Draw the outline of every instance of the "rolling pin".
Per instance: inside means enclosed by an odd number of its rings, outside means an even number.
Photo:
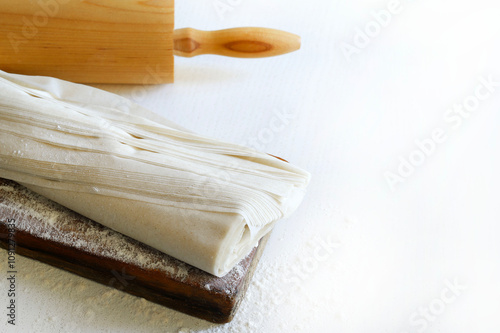
[[[149,84],[170,83],[174,81],[174,56],[190,57],[205,54],[212,54],[235,57],[252,58],[276,56],[300,49],[300,37],[283,31],[263,28],[239,28],[216,31],[202,31],[189,28],[174,30],[174,0],[1,0],[0,5],[0,70],[19,74],[49,76],[80,83],[108,83]]]

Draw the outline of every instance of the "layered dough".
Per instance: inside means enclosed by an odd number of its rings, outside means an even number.
[[[270,231],[276,221],[290,214],[300,203],[309,180],[308,173],[283,161],[248,148],[196,135],[119,96],[96,89],[51,78],[14,75],[0,71],[0,177],[16,181],[38,193],[100,223],[214,275],[223,276],[256,245],[261,237]]]

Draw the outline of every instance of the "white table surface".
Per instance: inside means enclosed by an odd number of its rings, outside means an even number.
[[[18,326],[6,325],[6,293],[2,279],[0,331],[11,332],[448,332],[500,332],[500,293],[500,181],[499,134],[500,114],[500,5],[497,1],[431,0],[372,1],[186,0],[176,3],[176,27],[188,26],[207,30],[243,26],[261,26],[286,30],[303,36],[302,51],[280,57],[260,60],[245,60],[206,56],[189,59],[176,59],[176,84],[157,86],[98,86],[128,97],[191,130],[214,137],[251,146],[286,159],[310,171],[313,176],[306,199],[295,215],[277,225],[238,315],[230,325],[214,325],[162,307],[37,262],[18,256]],[[389,8],[395,13],[389,18],[380,13],[383,25],[376,22],[374,14]],[[462,114],[453,112],[463,103],[468,103]],[[367,29],[371,36],[365,38],[358,32]],[[279,118],[284,126],[272,126]],[[2,253],[2,272],[6,260]]]

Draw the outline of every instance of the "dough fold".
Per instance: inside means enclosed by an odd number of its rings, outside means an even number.
[[[307,172],[290,164],[255,150],[194,134],[122,97],[94,88],[45,77],[33,77],[10,74],[0,71],[0,177],[16,181],[38,193],[100,223],[214,275],[223,276],[245,257],[264,235],[270,231],[276,221],[291,214],[301,202],[310,178]]]

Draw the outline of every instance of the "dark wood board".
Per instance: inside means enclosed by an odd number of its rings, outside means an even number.
[[[14,222],[15,232],[13,238],[16,243],[16,254],[35,259],[78,275],[182,312],[216,323],[226,323],[232,320],[245,294],[269,236],[264,237],[258,246],[230,272],[222,278],[218,278],[160,252],[135,240],[118,233],[84,217],[37,194],[14,182],[0,178],[0,245],[4,248],[8,248],[8,221]]]

